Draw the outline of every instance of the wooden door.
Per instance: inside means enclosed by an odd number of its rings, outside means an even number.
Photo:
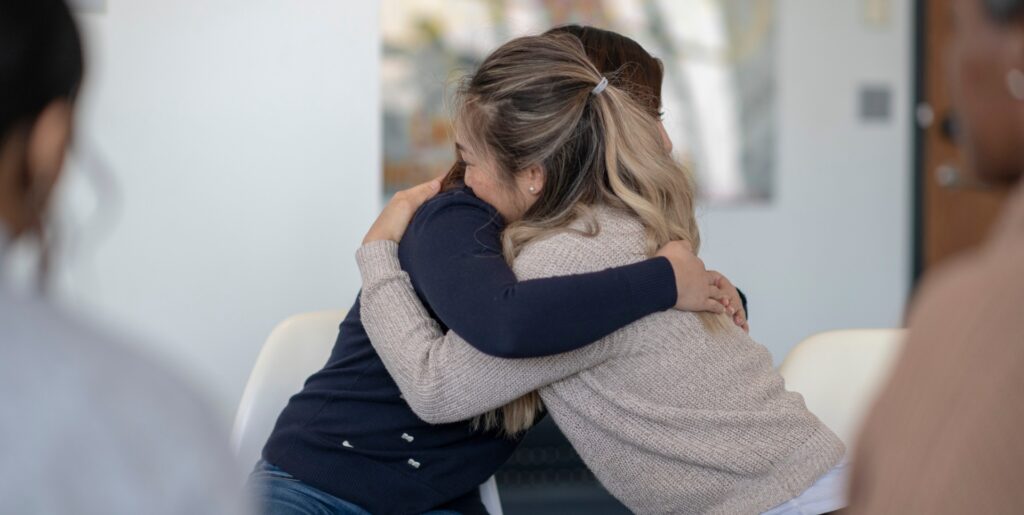
[[[1001,211],[1008,194],[1007,189],[990,187],[975,181],[966,169],[964,161],[955,145],[956,115],[952,108],[947,66],[948,47],[952,37],[952,16],[948,0],[918,0],[918,24],[919,94],[922,99],[918,109],[919,151],[917,182],[917,253],[915,277],[952,256],[976,246],[984,240]]]

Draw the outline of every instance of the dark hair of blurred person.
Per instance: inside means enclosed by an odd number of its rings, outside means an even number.
[[[7,286],[0,275],[0,453],[0,513],[213,514],[242,513],[241,477],[227,448],[227,440],[204,403],[189,387],[135,350],[34,295],[22,295]],[[0,0],[0,272],[4,271],[4,254],[14,240],[34,235],[41,237],[51,195],[61,176],[64,158],[71,138],[74,103],[83,75],[83,60],[79,34],[68,7],[61,0]]]
[[[961,123],[960,144],[974,175],[998,188],[1015,188],[993,233],[983,246],[928,273],[912,307],[908,341],[890,379],[868,417],[858,443],[850,489],[852,513],[1024,513],[1021,465],[1024,461],[1024,440],[1020,436],[1024,421],[1024,315],[1024,189],[1020,180],[1024,167],[1024,0],[951,0],[955,25],[949,62],[954,101]]]
[[[73,103],[82,80],[83,60],[79,35],[67,7],[57,1],[5,1],[1,7],[3,14],[0,18],[0,218],[13,238],[27,231],[41,231],[43,218],[50,195],[59,177],[71,132]]]

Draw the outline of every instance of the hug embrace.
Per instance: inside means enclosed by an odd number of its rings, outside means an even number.
[[[801,395],[786,390],[767,350],[748,337],[745,305],[732,283],[697,259],[700,237],[694,214],[695,188],[689,171],[671,156],[672,144],[660,123],[662,64],[627,36],[590,27],[568,26],[504,43],[459,85],[455,106],[456,163],[443,180],[400,193],[387,207],[356,254],[364,288],[341,328],[332,356],[283,410],[249,484],[266,513],[485,513],[477,489],[510,455],[527,429],[548,412],[603,485],[636,513],[825,513],[843,507],[844,444],[806,408]]]

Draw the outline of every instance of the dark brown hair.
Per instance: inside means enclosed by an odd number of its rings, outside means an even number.
[[[84,65],[79,33],[67,4],[60,0],[0,1],[0,142],[19,126],[31,125],[44,108],[53,101],[60,99],[73,100],[82,80]]]
[[[984,0],[983,3],[986,10],[995,20],[1002,22],[1010,21],[1024,15],[1024,0]]]
[[[615,32],[589,26],[565,25],[548,30],[545,34],[555,34],[564,33],[573,35],[581,41],[588,58],[601,73],[609,76],[610,83],[631,93],[632,97],[649,111],[652,116],[656,117],[660,116],[662,85],[664,73],[662,62],[648,53],[641,45],[631,38]]]

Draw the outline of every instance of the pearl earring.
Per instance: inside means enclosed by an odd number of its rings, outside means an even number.
[[[529,192],[531,193],[535,193],[536,192],[536,188],[534,186],[530,186],[529,188]]]
[[[1006,82],[1009,92],[1013,98],[1019,101],[1024,101],[1024,71],[1014,68],[1007,72],[1006,78]]]

